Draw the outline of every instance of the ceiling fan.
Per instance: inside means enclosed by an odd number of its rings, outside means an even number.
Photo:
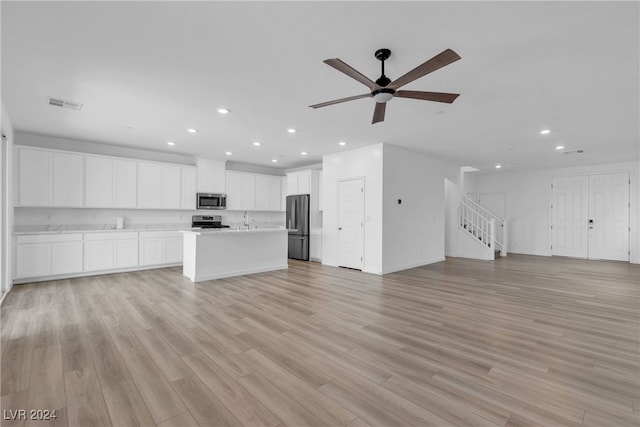
[[[348,97],[312,105],[311,108],[318,108],[372,96],[376,102],[372,122],[372,124],[383,121],[385,116],[386,102],[395,97],[416,99],[439,102],[451,103],[460,95],[448,93],[401,90],[399,88],[413,81],[456,61],[462,58],[451,49],[447,49],[392,82],[384,73],[384,61],[390,57],[391,51],[385,48],[376,50],[375,56],[381,63],[382,72],[380,77],[374,82],[338,58],[328,59],[323,62],[331,66],[368,87],[370,89],[370,93]]]

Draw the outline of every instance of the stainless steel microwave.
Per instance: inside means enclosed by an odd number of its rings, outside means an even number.
[[[206,209],[217,210],[226,209],[226,194],[210,193],[197,193],[197,209]]]

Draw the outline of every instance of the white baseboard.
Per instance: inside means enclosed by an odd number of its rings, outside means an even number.
[[[396,272],[409,269],[423,266],[439,262],[445,261],[445,257],[437,257],[432,259],[423,261],[416,263],[408,264],[400,266],[384,269],[382,274],[387,274]]]
[[[288,264],[281,265],[264,267],[257,268],[237,270],[205,275],[197,276],[193,282],[198,282],[211,280],[231,277],[243,275],[260,273],[265,272],[286,269],[288,269]]]
[[[84,277],[103,275],[147,270],[182,266],[182,263],[173,263],[171,264],[167,264],[148,266],[139,266],[128,268],[113,270],[96,271],[57,275],[26,278],[17,278],[13,280],[13,284],[21,284],[41,282]]]

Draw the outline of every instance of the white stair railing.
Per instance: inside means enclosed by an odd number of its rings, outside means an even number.
[[[483,244],[489,248],[494,248],[499,247],[501,256],[507,256],[506,244],[507,234],[506,220],[497,216],[468,197],[463,196],[460,206],[459,213],[459,225],[468,232],[479,240]],[[502,228],[501,238],[498,238],[496,234],[496,225]]]

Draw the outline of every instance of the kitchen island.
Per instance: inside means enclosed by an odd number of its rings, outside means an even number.
[[[288,238],[287,230],[283,228],[261,228],[255,229],[235,228],[221,229],[195,229],[183,230],[183,275],[189,278],[192,282],[196,282],[289,268],[287,262],[288,254],[287,250]]]

